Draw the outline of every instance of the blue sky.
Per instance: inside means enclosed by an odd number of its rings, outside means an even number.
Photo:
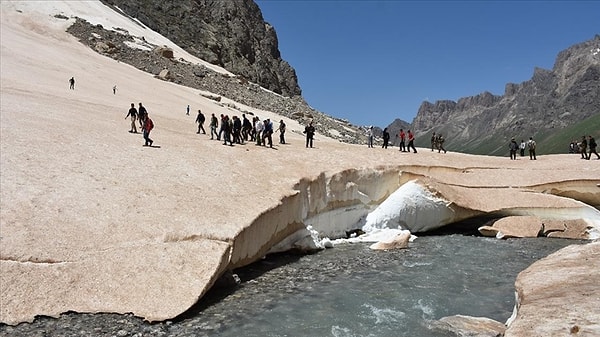
[[[396,1],[256,0],[266,21],[275,27],[282,57],[295,68],[305,100],[314,108],[329,115],[347,119],[354,124],[385,127],[397,117],[411,123],[423,101],[454,100],[488,91],[496,95],[503,95],[506,83],[520,83],[531,78],[535,67],[551,69],[558,53],[572,45],[591,39],[600,32],[600,1]]]

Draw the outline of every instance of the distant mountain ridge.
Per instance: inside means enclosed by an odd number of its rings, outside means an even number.
[[[512,136],[519,140],[533,137],[542,143],[541,150],[545,153],[557,153],[564,152],[571,138],[590,134],[600,137],[600,125],[595,117],[600,114],[600,35],[596,35],[593,39],[574,45],[559,53],[552,70],[535,68],[531,79],[520,84],[508,83],[503,96],[497,96],[487,92],[474,96],[461,98],[457,101],[441,100],[434,103],[423,102],[412,124],[418,135],[417,144],[427,147],[432,132],[443,133],[446,139],[446,148],[456,151],[480,154],[501,155],[507,153],[507,144]],[[571,127],[579,132],[564,134],[564,129]],[[556,138],[571,137],[560,140]]]

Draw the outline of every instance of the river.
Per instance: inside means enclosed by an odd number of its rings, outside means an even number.
[[[448,332],[440,332],[430,327],[430,321],[452,315],[486,316],[504,323],[511,315],[514,304],[514,282],[518,273],[534,262],[570,244],[581,244],[583,241],[543,238],[500,240],[469,235],[454,234],[423,236],[410,243],[409,249],[389,251],[374,251],[365,243],[343,244],[311,255],[277,254],[235,271],[242,282],[237,286],[212,290],[194,307],[176,320],[151,324],[131,315],[66,313],[57,319],[45,317],[13,327],[0,325],[0,336],[245,336],[327,336],[342,337],[365,336],[414,336],[429,337],[448,336]]]

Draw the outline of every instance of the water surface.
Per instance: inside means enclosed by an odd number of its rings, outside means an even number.
[[[537,260],[569,244],[581,244],[581,241],[543,238],[503,240],[456,234],[440,236],[423,236],[411,243],[409,249],[390,251],[373,251],[368,248],[369,244],[360,243],[339,245],[312,255],[281,254],[269,257],[249,266],[235,271],[243,282],[237,287],[212,291],[195,307],[181,317],[172,321],[150,324],[130,315],[102,314],[64,314],[59,319],[39,318],[32,324],[22,324],[16,327],[0,326],[0,336],[258,336],[381,336],[414,336],[429,337],[448,336],[447,332],[434,331],[429,326],[429,321],[452,315],[486,316],[504,323],[510,316],[514,305],[514,282],[518,273]]]

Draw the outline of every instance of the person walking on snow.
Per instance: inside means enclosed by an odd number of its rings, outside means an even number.
[[[146,117],[148,114],[147,110],[146,109],[142,104],[140,101],[138,109],[138,120],[140,125],[140,129],[143,129],[144,122]]]
[[[389,143],[390,135],[387,128],[384,128],[383,133],[383,143],[382,148],[388,149],[387,148]]]
[[[594,138],[590,134],[588,137],[588,141],[589,153],[587,157],[587,161],[591,159],[591,155],[594,154],[597,156],[597,159],[600,159],[600,155],[596,152],[597,144]]]
[[[205,121],[205,117],[202,113],[200,109],[199,108],[198,113],[196,120],[196,123],[198,123],[198,129],[196,133],[199,134],[201,130],[204,133],[202,134],[206,134],[203,124]]]
[[[417,153],[417,151],[414,145],[414,138],[415,140],[414,134],[410,131],[412,130],[408,130],[408,146],[407,148],[410,153],[410,151],[411,147],[413,149],[414,153]]]
[[[135,107],[134,103],[131,103],[131,107],[128,112],[128,113],[125,118],[126,120],[129,116],[131,119],[131,127],[129,132],[132,133],[137,133],[136,122],[136,120],[138,113]]]
[[[154,141],[148,137],[150,133],[154,127],[154,125],[152,119],[147,115],[146,114],[143,129],[143,136],[145,140],[145,145],[143,146],[152,146],[153,142]]]
[[[536,151],[535,153],[536,147],[536,143],[531,136],[528,144],[530,159],[531,160],[536,160]]]
[[[313,147],[313,143],[315,131],[315,127],[313,125],[312,121],[311,121],[308,126],[306,126],[304,131],[302,132],[306,134],[306,148],[307,148],[310,146],[311,149]]]
[[[399,138],[400,137],[399,151],[406,152],[407,152],[405,144],[406,135],[402,128],[401,130],[400,128]]]
[[[368,142],[368,146],[369,148],[373,148],[373,136],[374,138],[373,130],[373,126],[370,126],[367,132]]]
[[[276,130],[280,132],[280,135],[279,140],[280,144],[285,144],[285,137],[286,125],[283,120],[280,120],[279,128]]]

